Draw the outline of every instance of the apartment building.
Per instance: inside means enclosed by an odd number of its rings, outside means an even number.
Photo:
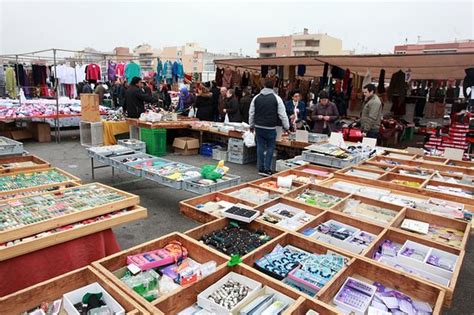
[[[474,52],[474,40],[465,40],[463,41],[459,41],[444,43],[422,43],[414,44],[398,45],[394,46],[394,54],[416,54],[439,53],[453,53]]]
[[[342,51],[342,40],[336,38],[325,34],[310,34],[307,28],[305,28],[302,33],[298,33],[287,36],[271,37],[263,37],[257,38],[257,42],[258,46],[257,53],[259,57],[273,57],[296,56],[338,55],[347,54],[347,51]]]

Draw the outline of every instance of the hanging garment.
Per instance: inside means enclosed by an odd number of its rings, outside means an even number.
[[[335,79],[339,79],[342,80],[344,78],[345,72],[343,69],[337,66],[333,66],[331,69],[331,77]]]
[[[369,70],[367,70],[367,71],[362,82],[362,87],[364,87],[368,84],[372,83],[372,78],[371,74]]]
[[[380,70],[378,85],[377,89],[377,93],[381,94],[385,93],[385,70],[383,69]]]
[[[471,97],[472,89],[470,94],[467,92],[468,88],[472,88],[474,85],[474,68],[466,68],[465,71],[466,75],[463,81],[463,86],[462,84],[464,98],[468,99],[472,99]]]
[[[178,61],[177,70],[177,75],[178,79],[184,79],[184,67],[182,62],[180,61]]]
[[[156,71],[155,80],[157,83],[158,84],[162,81],[163,77],[163,65],[160,59],[158,59]]]
[[[261,76],[262,78],[266,78],[267,75],[269,70],[269,66],[265,65],[261,65]]]
[[[216,71],[215,77],[216,85],[220,87],[222,86],[222,79],[223,73],[223,69],[219,67],[218,68],[217,66]]]
[[[175,61],[172,66],[172,71],[173,81],[176,82],[178,81],[178,63],[179,62]]]
[[[86,79],[89,80],[94,80],[96,81],[101,79],[101,69],[99,65],[95,64],[90,64],[87,66]]]
[[[228,88],[228,89],[231,88],[232,84],[232,71],[229,66],[224,69],[223,80],[222,86]]]
[[[319,87],[319,91],[323,90],[326,86],[328,79],[329,64],[325,62],[323,70],[323,74],[320,81]]]
[[[164,78],[167,84],[172,84],[173,77],[172,70],[172,66],[173,66],[171,62],[170,61],[166,61],[164,64],[163,69]]]
[[[399,71],[393,74],[390,83],[387,93],[389,99],[392,99],[393,95],[397,95],[400,97],[399,102],[403,103],[406,95],[406,89],[407,89],[405,81],[405,74],[403,71],[399,70]]]
[[[17,84],[15,72],[14,68],[8,67],[5,71],[6,87],[6,91],[8,95],[12,98],[16,98],[17,96]]]
[[[127,64],[125,68],[125,76],[127,80],[130,83],[132,81],[133,77],[137,77],[141,78],[141,69],[139,65],[133,62],[131,62]]]
[[[241,84],[242,77],[239,71],[233,71],[232,74],[232,87],[236,86],[240,86]]]
[[[115,72],[116,77],[121,78],[123,78],[125,73],[125,65],[124,63],[120,63],[116,65]]]
[[[109,60],[108,63],[108,68],[107,72],[108,78],[109,81],[114,82],[116,78],[116,67],[118,65],[114,62]]]
[[[5,96],[6,92],[5,86],[6,84],[5,74],[3,66],[3,64],[0,64],[0,97],[1,97]]]
[[[242,75],[241,85],[245,87],[247,87],[249,85],[250,77],[250,73],[248,71],[244,71],[244,73]]]
[[[349,69],[346,69],[343,78],[342,86],[342,90],[346,95],[347,93],[348,88],[349,84],[349,81],[351,73]]]
[[[80,65],[76,64],[75,69],[77,82],[83,82],[86,78],[86,69],[87,65]]]
[[[15,72],[18,77],[17,78],[18,84],[19,82],[20,87],[22,86],[26,86],[26,76],[24,68],[22,64],[15,64]]]
[[[304,76],[306,72],[306,65],[298,65],[297,72],[298,76]]]

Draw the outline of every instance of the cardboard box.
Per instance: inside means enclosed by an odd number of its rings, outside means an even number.
[[[81,93],[80,98],[81,96],[81,119],[82,121],[93,122],[99,122],[101,121],[99,105],[99,95],[97,94],[85,94]]]
[[[39,122],[30,122],[28,125],[28,129],[31,133],[33,138],[34,139],[39,142],[51,142],[51,128],[49,123]]]
[[[174,139],[173,146],[175,150],[175,154],[176,153],[183,155],[194,155],[198,154],[199,148],[199,140],[194,138],[188,137],[178,137]]]

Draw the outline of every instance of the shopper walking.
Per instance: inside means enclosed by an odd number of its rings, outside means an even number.
[[[223,122],[225,118],[225,114],[224,112],[226,100],[227,88],[225,87],[221,87],[220,89],[220,93],[218,103],[218,107],[219,121]]]
[[[235,94],[235,90],[233,89],[229,89],[226,93],[226,98],[225,107],[223,111],[225,115],[227,115],[229,123],[230,122],[242,122],[242,120],[240,112],[240,107],[239,103]]]
[[[143,91],[140,87],[140,77],[133,77],[131,82],[125,94],[125,102],[124,107],[128,113],[128,117],[133,118],[139,118],[141,114],[145,112],[145,102],[150,103],[157,103],[158,101],[156,98],[146,94]]]
[[[364,86],[363,91],[365,101],[364,102],[360,120],[362,132],[364,137],[366,136],[372,138],[379,138],[379,133],[380,125],[382,117],[382,104],[378,96],[375,94],[376,88],[374,84],[368,84]]]
[[[259,174],[265,176],[270,176],[272,173],[272,164],[273,154],[276,143],[276,129],[280,118],[284,131],[289,130],[289,121],[286,112],[284,102],[279,96],[274,93],[273,89],[274,83],[270,80],[266,80],[264,86],[264,87],[258,95],[254,97],[251,103],[249,113],[249,123],[250,127],[255,129],[257,149],[257,165]]]
[[[291,100],[287,101],[285,105],[286,109],[286,113],[289,119],[290,123],[290,128],[294,130],[300,129],[303,127],[307,117],[306,104],[302,101],[300,96],[299,91],[294,91]]]
[[[327,92],[323,90],[319,94],[319,102],[314,107],[312,113],[312,119],[314,123],[313,131],[316,133],[320,133],[328,135],[335,130],[335,121],[338,119],[339,115],[337,108],[335,104],[329,101],[329,97]]]

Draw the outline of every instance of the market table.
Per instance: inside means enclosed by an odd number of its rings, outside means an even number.
[[[120,251],[120,247],[112,230],[107,228],[107,230],[84,236],[80,238],[46,248],[0,262],[0,296],[4,296],[16,291],[76,269],[86,266],[92,262]]]
[[[129,126],[127,122],[128,121],[103,121],[103,139],[104,145],[113,145],[117,144],[117,140],[116,140],[115,136],[119,134],[128,133],[129,131]]]

